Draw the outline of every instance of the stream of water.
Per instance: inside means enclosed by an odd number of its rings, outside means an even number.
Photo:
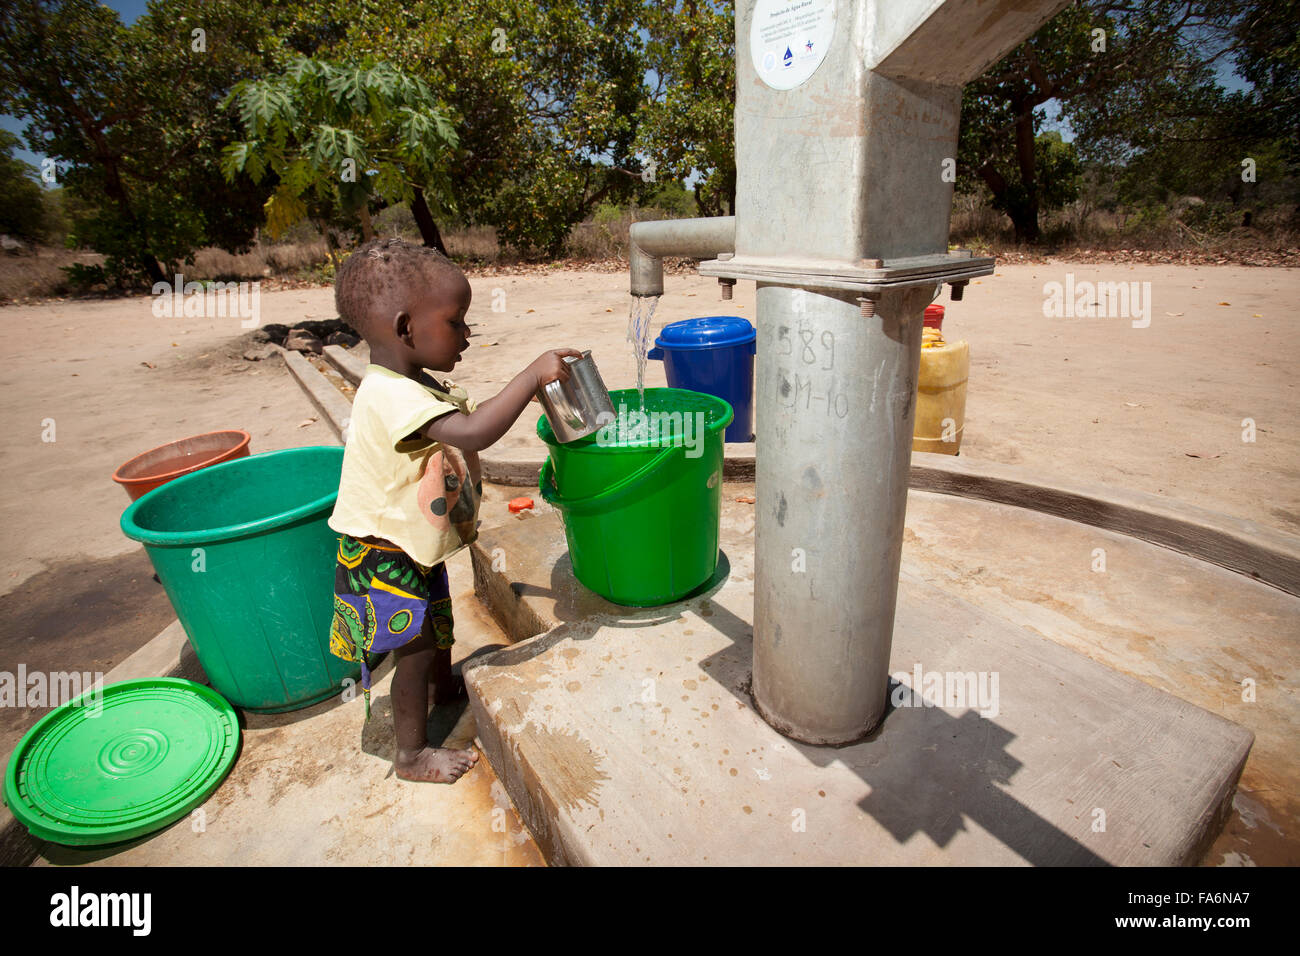
[[[644,375],[650,343],[652,321],[660,296],[633,296],[629,314],[627,340],[632,343],[637,366],[637,387],[640,406],[644,408]]]

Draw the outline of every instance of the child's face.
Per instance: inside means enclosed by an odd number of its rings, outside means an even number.
[[[468,345],[470,331],[464,320],[472,298],[470,286],[463,276],[458,280],[443,280],[440,286],[430,289],[411,313],[410,337],[409,344],[415,354],[414,359],[420,367],[443,372],[451,371]]]

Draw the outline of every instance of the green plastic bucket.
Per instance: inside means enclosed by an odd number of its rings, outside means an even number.
[[[216,465],[173,480],[138,499],[122,514],[121,529],[129,537],[142,543],[213,687],[235,705],[256,712],[272,713],[305,707],[341,691],[344,679],[359,679],[359,666],[328,653],[338,535],[326,525],[337,495],[343,455],[341,447],[306,447],[265,453]]]
[[[646,389],[644,409],[635,388],[610,392],[615,409],[643,410],[655,425],[638,436],[614,425],[566,445],[558,442],[545,416],[538,419],[537,434],[551,451],[538,479],[541,495],[561,512],[575,577],[586,587],[616,604],[646,608],[679,600],[709,580],[717,567],[720,528],[724,430],[734,417],[729,403],[715,396],[679,389]]]

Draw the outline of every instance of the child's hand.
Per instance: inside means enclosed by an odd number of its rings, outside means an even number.
[[[575,358],[582,358],[582,352],[571,349],[559,349],[545,352],[529,365],[529,370],[535,376],[536,382],[535,392],[540,390],[553,381],[566,382],[570,377],[569,363],[564,362],[564,356],[571,356]]]

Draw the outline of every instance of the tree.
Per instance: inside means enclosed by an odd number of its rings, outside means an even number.
[[[443,208],[453,208],[454,202],[446,170],[450,152],[457,144],[456,134],[427,83],[379,61],[339,64],[298,56],[284,73],[238,83],[222,104],[224,108],[236,103],[246,137],[223,150],[223,172],[232,183],[243,173],[259,184],[269,170],[279,182],[265,208],[270,232],[276,237],[309,212],[309,201],[316,206],[315,217],[328,238],[326,217],[333,208],[358,217],[366,240],[373,237],[368,205],[375,196],[389,204],[412,201],[416,190],[431,191]],[[421,230],[427,245],[442,248],[439,235]]]
[[[1257,138],[1277,138],[1292,176],[1300,174],[1300,0],[1250,0],[1235,27],[1233,56],[1238,74],[1253,85],[1252,93],[1232,113],[1244,121],[1256,123]]]
[[[558,255],[572,225],[583,220],[603,202],[622,202],[643,197],[652,188],[637,152],[637,132],[646,95],[642,43],[638,28],[644,0],[514,0],[504,27],[508,54],[517,59],[527,126],[521,133],[522,152],[512,157],[513,172],[483,209],[483,218],[497,226],[498,236],[508,244]]]
[[[653,185],[644,182],[634,140],[645,96],[637,19],[643,0],[419,0],[407,3],[373,0],[349,9],[352,20],[343,38],[321,53],[337,59],[374,56],[426,81],[438,94],[454,127],[459,145],[447,168],[462,220],[495,225],[502,243],[557,254],[571,228],[602,202],[640,197]],[[417,192],[411,211],[420,220],[420,197]]]
[[[458,147],[447,159],[446,170],[460,216],[469,221],[483,221],[483,211],[507,181],[513,177],[522,158],[527,157],[528,118],[523,106],[522,64],[510,53],[503,29],[512,8],[502,0],[478,0],[401,3],[390,0],[373,0],[350,7],[344,29],[319,55],[339,59],[377,58],[425,82],[435,93],[453,128]],[[423,237],[436,237],[432,244],[441,245],[440,230],[423,188],[412,187],[411,212]],[[435,199],[437,218],[447,215],[451,208]]]
[[[259,17],[247,17],[247,3],[221,0],[156,0],[132,27],[123,26],[114,11],[91,0],[62,0],[56,3],[15,0],[0,11],[0,108],[28,121],[24,134],[29,147],[58,161],[59,181],[93,212],[75,217],[75,239],[107,255],[106,269],[121,283],[143,274],[152,282],[165,279],[162,265],[192,260],[193,251],[206,243],[245,249],[261,218],[259,197],[225,182],[218,167],[220,145],[234,137],[232,122],[213,106],[230,83],[261,68]]]
[[[648,100],[638,142],[641,151],[654,161],[659,178],[689,179],[693,175],[700,177],[695,191],[700,215],[717,216],[735,209],[736,171],[734,148],[735,68],[733,5],[712,0],[675,0],[661,5],[647,4],[645,13],[648,36],[646,59],[657,80]]]
[[[37,169],[12,156],[12,150],[21,144],[17,136],[6,130],[0,130],[0,181],[6,184],[5,189],[0,191],[0,232],[32,243],[44,241],[48,235],[43,189],[39,183]]]
[[[453,195],[462,220],[496,225],[502,242],[555,254],[571,228],[601,203],[642,199],[669,175],[649,176],[638,134],[647,97],[644,24],[654,12],[647,0],[363,0],[344,6],[325,0],[152,0],[148,13],[129,28],[94,0],[15,0],[0,12],[0,105],[28,120],[28,145],[59,160],[60,180],[76,200],[75,238],[106,254],[112,271],[125,282],[132,274],[161,279],[164,265],[190,258],[195,248],[209,243],[233,250],[245,248],[262,222],[268,199],[277,224],[295,208],[287,199],[294,194],[318,221],[339,215],[342,202],[364,221],[371,206],[398,194],[374,172],[323,196],[279,175],[301,176],[305,167],[268,161],[260,181],[222,171],[223,150],[242,138],[234,111],[217,107],[237,82],[283,76],[300,57],[329,63],[384,64],[431,89],[459,144],[432,170],[400,165],[413,215],[428,243],[441,244],[436,219],[450,215]],[[331,139],[320,159],[352,158],[353,141]],[[354,131],[373,156],[378,131]],[[724,130],[709,155],[727,153],[730,134]],[[704,199],[730,191],[704,183]],[[206,45],[195,46],[195,30],[205,31]]]
[[[1055,100],[1085,159],[1121,166],[1141,152],[1170,144],[1198,124],[1206,131],[1209,118],[1229,116],[1230,104],[1214,81],[1213,67],[1231,48],[1232,31],[1239,24],[1244,4],[1238,0],[1187,2],[1180,0],[1093,0],[1067,7],[964,91],[959,158],[959,189],[969,189],[977,179],[993,191],[994,205],[1011,217],[1018,240],[1033,242],[1038,236],[1038,215],[1051,182],[1042,183],[1037,142],[1044,105]],[[1229,126],[1221,122],[1215,128],[1214,139],[1226,142]]]

